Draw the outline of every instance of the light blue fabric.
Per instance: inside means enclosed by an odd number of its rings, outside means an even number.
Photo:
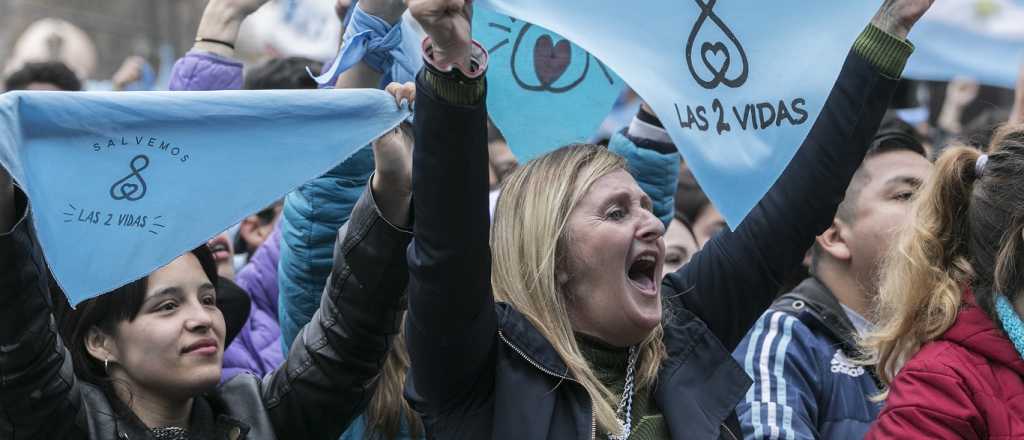
[[[490,9],[481,7],[474,10],[473,23],[473,35],[489,52],[487,109],[490,117],[506,139],[510,148],[522,163],[558,147],[575,142],[585,142],[592,137],[611,110],[624,85],[613,71],[582,49],[555,33],[538,26],[497,13]]]
[[[1014,89],[1024,56],[1024,2],[1017,0],[949,0],[936,2],[925,17],[915,26],[910,35],[915,43],[915,52],[908,62],[905,72],[905,77],[926,80],[946,81],[958,76],[968,76],[986,84]]]
[[[784,0],[769,2],[746,2],[706,0],[652,0],[630,3],[626,8],[621,0],[478,0],[477,4],[557,32],[604,62],[655,109],[701,186],[734,228],[777,179],[807,135],[824,104],[853,42],[877,9],[877,2],[855,1],[839,2]],[[577,110],[572,106],[564,108],[566,115]]]
[[[1019,355],[1024,359],[1024,323],[1014,309],[1012,305],[1004,295],[996,294],[996,310],[1003,327],[1016,349]]]
[[[0,161],[30,198],[33,210],[33,223],[54,276],[73,305],[148,274],[339,162],[410,115],[407,110],[399,110],[386,92],[375,90],[301,91],[157,92],[13,92],[0,95]],[[235,183],[245,178],[246,192],[237,193]],[[244,167],[234,166],[244,159]]]
[[[365,61],[372,69],[384,74],[381,86],[393,82],[412,82],[422,65],[422,59],[418,35],[403,18],[393,27],[380,18],[366,13],[356,4],[346,27],[342,45],[337,56],[328,69],[313,79],[322,86],[332,87],[342,73],[361,61]]]

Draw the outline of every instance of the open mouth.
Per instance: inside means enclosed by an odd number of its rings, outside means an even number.
[[[655,277],[657,266],[657,260],[654,254],[648,253],[640,255],[629,267],[627,271],[627,277],[633,285],[646,294],[657,295],[657,284]]]
[[[230,252],[227,245],[224,241],[219,239],[215,239],[209,243],[209,247],[212,253],[215,260],[219,262],[227,259],[231,257]]]

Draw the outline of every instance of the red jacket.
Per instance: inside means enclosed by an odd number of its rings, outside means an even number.
[[[977,306],[973,294],[966,293],[964,305],[952,327],[937,340],[924,345],[896,376],[884,409],[868,434],[867,439],[995,439],[1024,438],[1024,362],[1004,332]]]

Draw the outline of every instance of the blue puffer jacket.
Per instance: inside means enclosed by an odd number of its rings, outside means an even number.
[[[882,404],[870,400],[880,392],[871,368],[859,365],[850,360],[860,356],[854,337],[855,329],[839,303],[828,288],[814,278],[809,278],[792,291],[779,298],[758,321],[734,352],[734,356],[755,382],[737,408],[744,439],[826,439],[847,440],[862,439],[879,413]]]
[[[675,209],[674,198],[678,182],[681,157],[676,148],[672,143],[641,137],[626,129],[610,138],[609,150],[625,158],[630,172],[645,193],[653,200],[653,211],[662,221],[667,228],[673,218]]]
[[[281,330],[283,349],[286,354],[299,331],[311,318],[319,306],[320,299],[333,262],[333,245],[337,231],[348,219],[352,209],[362,193],[374,168],[372,149],[368,147],[359,151],[347,160],[320,177],[308,182],[288,195],[285,199],[281,223],[281,252],[279,266],[279,322]]]

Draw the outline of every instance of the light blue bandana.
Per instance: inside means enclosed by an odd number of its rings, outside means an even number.
[[[294,90],[282,91],[162,92],[12,92],[0,95],[0,165],[6,168],[31,201],[34,225],[53,275],[74,304],[143,277],[307,181],[325,172],[407,117],[410,112],[398,109],[392,97],[381,90]]]
[[[878,8],[879,2],[783,0],[776,1],[654,0],[627,2],[620,0],[478,0],[475,4],[558,33],[593,55],[587,81],[606,81],[601,65],[616,73],[653,107],[703,188],[734,228],[775,182],[806,137],[824,105],[853,43]],[[527,42],[525,53],[554,56],[571,52],[571,63],[560,76],[562,64],[540,63],[529,76],[540,73],[541,84],[558,87],[584,68],[587,56],[561,44],[559,37],[538,35]],[[544,125],[572,121],[581,104],[557,103],[562,116],[544,121]],[[509,44],[493,53],[515,53],[514,44],[522,23],[497,22],[510,29]],[[477,23],[474,31],[490,24]],[[492,49],[501,41],[494,41],[487,48]]]

